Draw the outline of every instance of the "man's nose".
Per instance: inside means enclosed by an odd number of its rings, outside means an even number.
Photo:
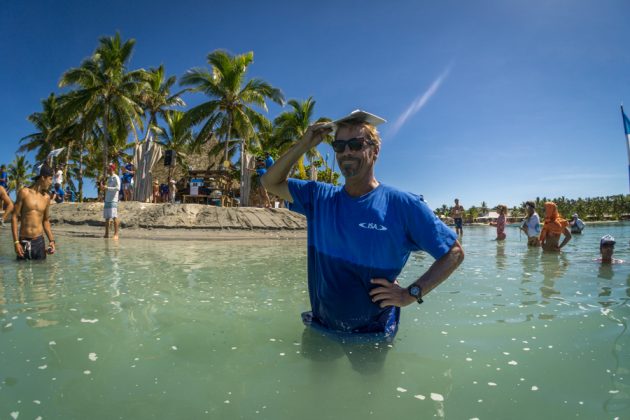
[[[350,148],[348,144],[346,144],[343,151],[340,153],[338,153],[340,156],[351,155],[354,153]]]

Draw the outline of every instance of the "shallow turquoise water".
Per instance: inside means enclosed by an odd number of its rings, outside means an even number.
[[[608,232],[618,238],[616,257],[630,260],[630,224],[589,225],[584,235],[575,238],[560,257],[528,249],[515,228],[508,228],[508,241],[497,245],[492,228],[466,228],[463,243],[467,254],[463,266],[445,283],[428,296],[423,305],[404,308],[399,334],[389,351],[350,349],[350,358],[335,343],[320,339],[309,352],[299,314],[308,308],[306,289],[306,253],[304,241],[230,242],[120,240],[119,244],[91,238],[58,238],[59,252],[45,263],[15,263],[8,228],[0,230],[0,419],[99,419],[200,418],[323,419],[408,418],[491,419],[570,418],[603,419],[630,418],[630,340],[627,325],[630,314],[630,263],[603,268],[592,260],[598,256],[598,238]],[[412,255],[400,281],[406,285],[432,263],[430,256]],[[374,359],[385,354],[384,361],[374,373]]]

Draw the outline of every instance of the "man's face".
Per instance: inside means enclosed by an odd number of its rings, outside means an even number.
[[[526,210],[528,215],[531,216],[534,214],[534,208],[530,206],[526,206]]]
[[[614,252],[614,244],[605,244],[600,247],[600,251],[603,259],[611,259]]]
[[[41,177],[40,177],[42,184],[42,185],[45,189],[49,189],[51,187],[52,183],[52,176],[43,176]]]
[[[352,151],[347,144],[343,152],[336,152],[336,158],[340,169],[343,175],[347,179],[365,176],[369,173],[375,162],[378,155],[379,149],[377,145],[369,145],[364,132],[364,128],[360,126],[351,126],[347,127],[341,127],[336,134],[335,140],[348,140],[354,138],[363,138],[363,147],[357,151]]]
[[[459,200],[457,199],[455,199],[454,202],[456,206],[459,205]]]

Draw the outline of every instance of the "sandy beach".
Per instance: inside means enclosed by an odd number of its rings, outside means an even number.
[[[194,204],[157,204],[133,202],[120,202],[118,210],[121,225],[121,238],[191,240],[241,240],[264,239],[306,239],[306,220],[303,216],[285,209],[268,209],[248,207],[244,208],[226,208]],[[64,203],[51,206],[51,221],[54,232],[64,235],[86,237],[102,237],[104,222],[102,217],[103,203]]]

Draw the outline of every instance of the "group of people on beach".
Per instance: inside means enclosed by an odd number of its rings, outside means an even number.
[[[536,211],[536,204],[532,201],[527,201],[525,205],[526,215],[521,222],[519,228],[527,237],[527,247],[539,247],[548,252],[560,252],[572,238],[572,234],[581,234],[585,227],[584,223],[577,214],[573,214],[571,220],[563,219],[558,211],[556,203],[547,201],[544,205],[544,217],[542,228],[540,217]],[[505,232],[508,210],[506,205],[500,204],[496,207],[498,214],[496,221],[491,221],[490,225],[496,227],[496,241],[504,241],[507,236]],[[604,263],[622,262],[611,257],[615,242],[613,236],[606,235],[600,239],[600,261]],[[463,235],[463,215],[465,210],[456,197],[450,213],[453,218],[456,232],[459,236]]]

